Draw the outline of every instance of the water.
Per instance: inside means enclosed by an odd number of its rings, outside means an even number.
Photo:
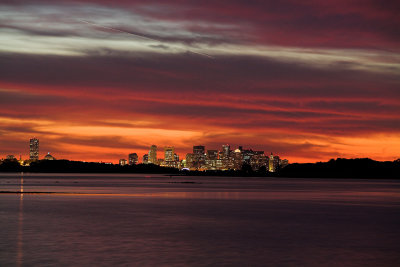
[[[392,180],[295,179],[267,178],[173,177],[165,177],[161,175],[109,175],[55,174],[0,174],[0,191],[19,191],[23,190],[24,194],[0,194],[0,266],[400,266],[400,182]],[[28,192],[50,192],[47,194],[28,194]]]

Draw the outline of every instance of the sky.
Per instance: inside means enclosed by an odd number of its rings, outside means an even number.
[[[150,1],[122,0],[111,1],[99,0],[54,1],[44,0],[2,0],[0,4],[0,158],[9,154],[28,159],[30,138],[37,137],[40,141],[40,158],[49,152],[58,159],[115,162],[133,152],[144,155],[154,143],[162,150],[164,146],[173,146],[182,159],[195,145],[205,145],[207,149],[220,149],[223,144],[272,152],[292,162],[309,162],[324,161],[334,158],[352,158],[367,157],[377,160],[393,160],[400,157],[400,3],[396,0],[302,0],[265,1],[251,0],[186,0]]]

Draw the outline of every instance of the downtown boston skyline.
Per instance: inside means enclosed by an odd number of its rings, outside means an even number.
[[[400,157],[400,23],[398,1],[343,1],[241,1],[134,1],[73,0],[69,1],[29,0],[0,2],[0,159],[10,154],[29,158],[28,139],[35,137],[40,140],[41,157],[50,151],[53,156],[74,160],[115,162],[133,152],[142,155],[148,153],[150,145],[156,144],[160,148],[174,146],[175,152],[182,157],[197,145],[203,145],[209,149],[220,149],[222,144],[229,144],[233,149],[242,146],[280,155],[291,162],[307,162],[326,161],[332,158],[368,158],[391,161]]]

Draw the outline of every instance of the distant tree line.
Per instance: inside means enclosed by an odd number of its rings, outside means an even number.
[[[277,170],[277,172],[269,172],[265,166],[256,171],[252,169],[250,165],[243,164],[241,170],[229,170],[223,171],[219,170],[213,171],[181,171],[175,168],[158,166],[153,164],[148,164],[126,165],[122,166],[115,164],[98,163],[63,160],[41,160],[32,162],[29,166],[21,166],[17,160],[3,160],[0,164],[0,172],[25,172],[48,173],[155,173],[175,175],[208,176],[272,177],[324,178],[400,178],[400,160],[380,162],[366,158],[354,159],[347,159],[337,158],[327,162],[307,163],[298,163],[290,164],[284,168]]]
[[[165,174],[174,173],[179,173],[179,170],[174,168],[164,167],[152,164],[147,164],[129,165],[121,166],[116,164],[112,164],[89,162],[62,160],[42,160],[34,161],[28,166],[22,166],[15,160],[4,160],[0,166],[0,172],[25,172],[48,173],[167,173]]]
[[[328,162],[308,163],[303,163],[301,164],[297,163],[291,164],[279,171],[279,176],[286,177],[297,177],[301,178],[304,177],[316,178],[320,177],[325,178],[400,178],[400,159],[393,161],[387,161],[383,162],[377,161],[367,158],[347,159],[340,158],[336,159],[332,159]]]

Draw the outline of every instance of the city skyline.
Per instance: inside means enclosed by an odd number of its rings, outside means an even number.
[[[125,157],[107,163],[116,163],[122,166],[126,165],[147,164],[153,164],[165,167],[171,167],[180,169],[201,170],[241,170],[244,163],[247,164],[254,170],[258,170],[262,167],[271,172],[275,172],[279,168],[287,166],[290,162],[286,159],[281,159],[280,156],[272,153],[269,154],[259,150],[253,150],[253,148],[243,148],[243,146],[239,146],[235,149],[228,144],[222,144],[219,149],[208,149],[203,145],[194,145],[192,151],[187,153],[183,156],[176,155],[174,146],[166,146],[161,148],[165,153],[158,153],[158,149],[157,145],[151,145],[147,154],[143,154],[142,161],[140,161],[138,153],[134,152],[129,153],[127,159]],[[40,140],[35,137],[29,140],[29,158],[25,159],[20,153],[18,162],[23,166],[29,166],[31,162],[42,160],[57,160],[48,152],[44,157],[40,157]],[[9,154],[4,158],[7,160],[17,160],[14,154]],[[71,160],[64,157],[62,160]],[[103,161],[92,161],[100,163]]]
[[[399,159],[400,143],[400,56],[398,6],[396,1],[342,1],[182,1],[86,1],[17,0],[1,2],[0,63],[0,158],[12,154],[26,156],[26,140],[34,136],[41,140],[41,156],[49,152],[57,158],[63,157],[74,160],[114,162],[134,151],[143,156],[154,142],[160,147],[175,145],[175,153],[182,157],[196,143],[216,150],[220,144],[227,143],[234,147],[244,145],[266,151],[276,151],[292,162],[309,162],[326,161],[332,158],[370,158],[381,161]]]

